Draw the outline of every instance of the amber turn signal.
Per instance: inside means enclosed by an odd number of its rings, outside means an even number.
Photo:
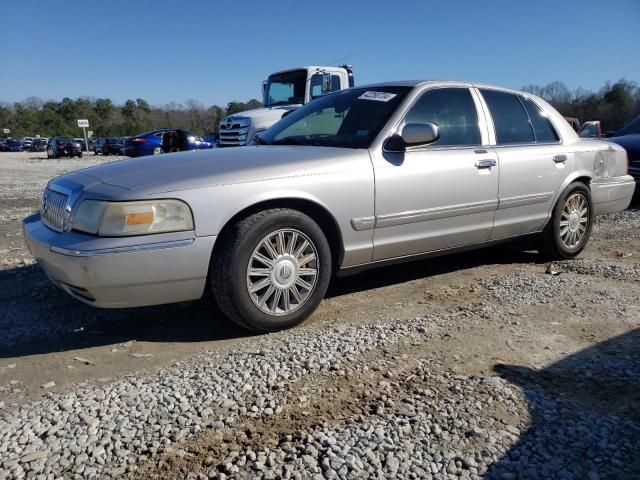
[[[126,215],[126,225],[145,225],[152,224],[154,220],[154,216],[153,212],[146,212],[142,213],[130,213]]]

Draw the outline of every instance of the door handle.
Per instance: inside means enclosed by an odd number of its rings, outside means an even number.
[[[479,160],[475,162],[475,166],[479,169],[482,169],[489,168],[497,166],[497,161],[494,159],[482,159],[484,160]]]
[[[553,161],[556,163],[563,163],[568,160],[566,155],[557,155],[553,157]]]

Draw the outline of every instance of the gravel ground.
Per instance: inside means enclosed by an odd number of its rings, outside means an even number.
[[[215,316],[209,303],[120,311],[97,311],[78,303],[51,286],[21,245],[18,221],[36,205],[45,182],[65,169],[102,160],[37,161],[24,154],[22,158],[2,157],[0,181],[0,355],[0,478],[358,478],[635,479],[640,477],[640,294],[638,251],[640,244],[640,210],[631,210],[597,220],[589,249],[576,261],[548,264],[517,246],[481,251],[379,270],[333,282],[330,293],[312,319],[299,329],[252,338]],[[29,179],[23,190],[15,185],[17,177]]]
[[[85,168],[103,163],[128,158],[123,156],[106,156],[87,154],[81,159],[73,158],[47,159],[46,152],[30,152],[12,153],[0,152],[0,166],[2,174],[0,178],[0,199],[27,199],[40,200],[44,184],[50,179],[81,168]]]

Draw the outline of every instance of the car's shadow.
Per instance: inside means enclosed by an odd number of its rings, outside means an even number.
[[[636,329],[566,357],[542,370],[534,370],[528,367],[511,365],[497,365],[493,368],[499,376],[522,389],[527,401],[532,423],[503,457],[489,469],[485,478],[502,478],[633,479],[640,479],[640,329]]]
[[[243,337],[251,334],[224,318],[209,295],[199,302],[130,309],[98,309],[85,305],[54,286],[37,265],[0,271],[0,358],[21,356],[71,350],[111,344],[132,340],[156,342],[201,342]],[[515,247],[481,250],[378,269],[343,278],[334,278],[326,296],[332,298],[454,271],[469,269],[483,264],[535,262],[540,260],[538,253],[528,253]]]

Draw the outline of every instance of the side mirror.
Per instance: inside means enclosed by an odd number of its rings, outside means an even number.
[[[331,75],[327,73],[322,74],[322,93],[323,95],[331,92]]]
[[[439,130],[437,125],[430,122],[418,123],[406,124],[403,128],[401,134],[397,134],[393,135],[386,140],[383,148],[388,151],[398,152],[405,151],[407,147],[423,145],[429,144],[435,142],[439,137]]]
[[[291,114],[295,111],[298,110],[294,108],[286,111],[282,114],[281,119],[286,117]]]

